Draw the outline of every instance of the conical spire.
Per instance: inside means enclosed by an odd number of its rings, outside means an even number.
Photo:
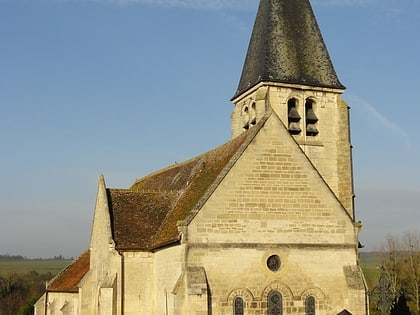
[[[262,81],[277,82],[344,89],[336,74],[311,7],[309,0],[260,0],[260,3],[241,77],[235,97]]]

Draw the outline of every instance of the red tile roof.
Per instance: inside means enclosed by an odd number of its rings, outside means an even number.
[[[86,251],[79,257],[75,260],[66,268],[48,283],[47,288],[47,292],[59,292],[74,293],[78,293],[78,286],[80,282],[84,276],[89,270],[90,266],[90,252]]]

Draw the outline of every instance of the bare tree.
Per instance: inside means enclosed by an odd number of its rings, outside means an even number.
[[[406,258],[405,263],[406,265],[405,280],[407,287],[409,296],[413,302],[415,309],[414,309],[417,314],[420,314],[420,301],[419,297],[420,293],[420,232],[407,232],[403,237],[404,252],[406,253]]]
[[[418,232],[407,232],[400,238],[392,236],[388,236],[383,247],[383,256],[382,260],[383,266],[390,281],[392,289],[396,292],[404,292],[406,299],[407,297],[408,304],[413,314],[420,315],[420,231]]]
[[[387,235],[385,243],[383,250],[383,256],[382,260],[383,266],[388,277],[391,283],[391,286],[394,292],[400,291],[402,279],[401,278],[402,272],[401,268],[402,268],[403,257],[401,255],[401,244],[399,240],[395,236]]]

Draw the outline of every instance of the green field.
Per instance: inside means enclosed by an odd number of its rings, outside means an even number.
[[[369,289],[373,289],[377,284],[378,279],[379,281],[380,271],[380,266],[382,265],[382,261],[383,253],[377,252],[370,252],[364,253],[362,252],[360,256],[360,264],[362,268],[366,281],[368,285]]]
[[[40,274],[50,273],[54,275],[62,270],[71,263],[71,260],[62,259],[58,260],[28,260],[26,259],[22,260],[18,260],[0,259],[0,276],[4,276],[15,273],[18,274],[24,274],[33,271],[35,271]]]

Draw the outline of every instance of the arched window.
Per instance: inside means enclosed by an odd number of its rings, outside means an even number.
[[[282,315],[282,296],[279,292],[275,291],[272,291],[268,296],[268,315]]]
[[[306,298],[305,305],[305,315],[315,315],[315,298],[313,296],[309,296]]]
[[[244,300],[240,297],[236,297],[234,300],[233,304],[234,310],[233,314],[236,315],[244,315]]]
[[[288,100],[288,129],[291,134],[296,135],[300,133],[301,132],[300,123],[301,118],[298,112],[297,105],[297,99],[293,98],[292,98]]]

